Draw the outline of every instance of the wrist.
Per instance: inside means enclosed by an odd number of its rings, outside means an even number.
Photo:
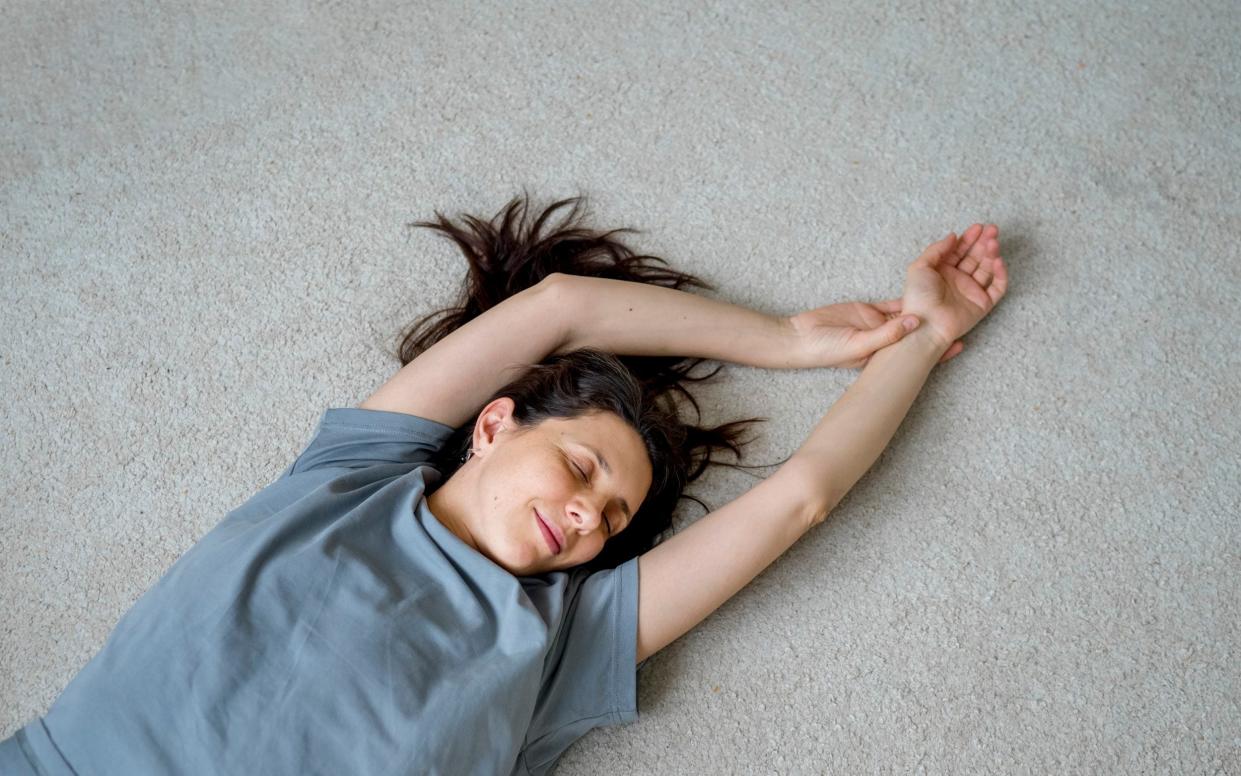
[[[788,368],[803,368],[810,365],[807,352],[806,339],[802,330],[798,328],[792,316],[783,316],[771,315],[767,317],[772,321],[772,330],[775,334],[776,340],[782,360]]]
[[[950,340],[946,342],[924,321],[919,327],[889,347],[900,347],[907,352],[913,352],[937,362],[951,346],[955,340]]]
[[[936,325],[933,319],[937,317],[933,311],[925,311],[907,306],[903,311],[904,316],[915,316],[919,321],[918,327],[899,341],[903,341],[913,338],[924,347],[929,350],[939,347],[941,355],[948,350],[959,337],[945,336]]]

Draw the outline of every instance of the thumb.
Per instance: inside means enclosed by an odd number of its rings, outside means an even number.
[[[867,357],[876,351],[896,342],[915,329],[920,325],[920,320],[915,316],[900,316],[873,329],[866,331],[859,339]]]
[[[940,260],[951,250],[955,247],[957,239],[955,233],[950,232],[946,237],[928,246],[917,260],[929,267],[935,268]]]

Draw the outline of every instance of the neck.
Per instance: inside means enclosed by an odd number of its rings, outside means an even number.
[[[467,512],[461,497],[471,489],[465,479],[466,472],[463,467],[426,498],[428,508],[437,520],[466,544],[477,551],[478,546],[468,529],[464,516]]]

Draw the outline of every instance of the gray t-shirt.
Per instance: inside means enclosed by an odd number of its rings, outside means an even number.
[[[462,542],[428,511],[423,488],[438,485],[442,474],[426,463],[454,431],[447,425],[408,414],[348,407],[327,409],[310,444],[278,479],[228,515],[180,558],[124,615],[99,653],[74,677],[49,710],[0,745],[0,764],[19,762],[19,750],[50,774],[544,774],[565,750],[593,727],[628,723],[636,718],[637,558],[603,572],[569,571],[517,578]]]

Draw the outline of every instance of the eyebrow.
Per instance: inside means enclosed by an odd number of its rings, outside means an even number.
[[[597,449],[590,445],[572,438],[573,442],[583,447],[592,453],[600,466],[611,476],[613,471],[610,465]],[[632,513],[627,501],[623,496],[619,501],[627,519],[632,519]]]

